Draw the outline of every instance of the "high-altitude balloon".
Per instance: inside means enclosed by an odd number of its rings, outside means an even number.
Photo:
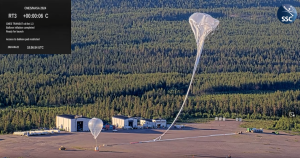
[[[88,122],[88,126],[91,133],[96,141],[96,147],[97,145],[97,138],[101,131],[103,127],[103,121],[101,119],[95,118],[93,118]]]
[[[184,101],[179,112],[169,128],[160,136],[155,139],[154,140],[154,141],[162,139],[160,138],[165,135],[174,124],[175,123],[183,108],[188,97],[189,92],[192,84],[197,67],[197,66],[199,62],[203,47],[204,43],[204,41],[207,35],[216,29],[219,23],[220,22],[216,19],[215,19],[209,15],[204,13],[195,13],[190,16],[189,21],[190,24],[192,29],[195,36],[196,41],[197,45],[197,53],[196,60],[194,66],[192,77],[186,94]]]

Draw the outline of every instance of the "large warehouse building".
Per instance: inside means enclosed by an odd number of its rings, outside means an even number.
[[[167,121],[163,119],[154,119],[151,121],[155,123],[156,127],[160,128],[161,127],[167,127]]]
[[[162,119],[141,119],[140,122],[141,125],[145,127],[155,128],[166,127],[167,127],[167,123],[166,120]]]
[[[81,115],[67,115],[63,114],[65,115],[60,115],[56,116],[56,127],[59,129],[65,129],[63,130],[71,132],[84,131],[89,131],[88,124],[90,118],[84,117]]]
[[[154,128],[156,126],[154,122],[152,122],[152,119],[141,119],[140,121],[140,125],[142,125],[145,129],[145,127],[148,128],[149,127],[150,128]]]
[[[119,115],[115,115],[117,116],[113,116],[112,119],[112,125],[115,125],[116,128],[122,128],[130,126],[130,127],[135,128],[137,127],[137,120],[136,118]]]

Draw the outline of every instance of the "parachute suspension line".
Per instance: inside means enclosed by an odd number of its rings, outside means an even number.
[[[199,63],[200,58],[204,42],[204,40],[201,40],[200,45],[199,43],[198,48],[200,47],[200,49],[198,49],[197,53],[196,61],[195,62],[193,71],[189,86],[184,100],[182,105],[177,115],[170,126],[168,128],[162,135],[154,139],[154,141],[161,140],[162,137],[167,133],[177,120],[183,109],[189,94],[190,90],[191,87],[193,82],[194,76],[196,72],[198,63]]]
[[[192,75],[189,86],[182,105],[177,115],[170,126],[168,128],[163,134],[153,140],[154,141],[160,141],[163,136],[167,133],[177,120],[182,111],[187,99],[193,82],[194,76],[195,75],[202,51],[205,39],[208,34],[215,30],[219,23],[219,21],[218,20],[213,18],[209,15],[204,13],[195,13],[189,18],[189,22],[191,26],[193,33],[194,33],[197,45],[197,54],[196,58]]]

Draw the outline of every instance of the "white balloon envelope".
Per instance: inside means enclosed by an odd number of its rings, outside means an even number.
[[[93,118],[89,121],[88,126],[90,131],[96,141],[96,147],[97,145],[97,138],[99,134],[100,134],[103,127],[103,121],[101,119],[95,118]]]

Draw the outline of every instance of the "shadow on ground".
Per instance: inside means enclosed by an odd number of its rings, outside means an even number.
[[[226,121],[234,121],[239,122],[234,119],[226,119]],[[215,121],[217,121],[216,119]],[[221,120],[220,122],[222,122]]]
[[[53,134],[43,135],[29,136],[30,137],[54,137],[63,136],[72,135],[76,133],[56,133],[58,134]]]
[[[184,157],[199,157],[212,158],[226,158],[227,155],[223,157],[220,157],[208,155],[184,155]]]
[[[277,134],[271,133],[255,133],[258,134],[262,134],[267,135],[265,134],[269,135],[273,135],[275,136],[282,135],[287,135],[289,134],[284,134],[280,133],[276,135]]]
[[[63,151],[86,151],[84,150],[78,150],[72,149],[68,149]]]
[[[126,153],[124,152],[111,151],[99,151],[100,153],[103,152],[116,153]]]
[[[113,130],[106,130],[101,132],[106,133],[131,133],[148,134],[161,134],[167,130],[167,128],[159,128],[157,129],[135,129],[131,130],[131,129],[126,130],[122,129],[117,129],[118,131],[116,132],[111,131]],[[216,129],[208,129],[204,128],[204,129],[199,128],[195,128],[187,126],[183,127],[185,128],[175,128],[173,127],[169,130],[172,131],[181,131],[196,130],[200,130],[198,131],[205,130],[205,131],[212,130],[218,130]]]

